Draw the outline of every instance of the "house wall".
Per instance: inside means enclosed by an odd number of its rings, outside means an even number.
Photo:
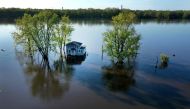
[[[67,55],[84,55],[86,51],[86,49],[79,49],[79,46],[74,45],[70,45],[66,47],[66,51]],[[72,50],[72,48],[75,48],[77,50]]]

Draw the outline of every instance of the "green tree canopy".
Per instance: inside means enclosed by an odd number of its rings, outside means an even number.
[[[70,41],[70,36],[73,30],[74,30],[71,25],[70,22],[69,17],[65,16],[63,16],[59,24],[56,26],[55,31],[54,37],[51,39],[54,41],[54,45],[59,47],[61,56],[62,55],[62,51],[64,47],[65,48],[66,43]]]
[[[51,47],[51,45],[50,40],[52,36],[53,38],[55,28],[58,20],[58,16],[52,12],[50,11],[43,11],[33,16],[26,14],[20,19],[19,18],[16,22],[17,29],[18,31],[14,33],[14,38],[15,36],[16,41],[20,42],[29,42],[29,41],[33,42],[36,48],[38,48],[39,51],[43,57],[43,58],[47,58],[48,52]]]
[[[135,15],[133,13],[129,12],[130,13],[121,13],[117,16],[113,17],[113,22],[112,20],[113,26],[113,28],[104,33],[104,40],[105,46],[104,50],[115,62],[120,64],[124,62],[127,58],[128,62],[130,59],[131,58],[135,57],[137,53],[140,46],[139,42],[140,38],[140,35],[137,34],[132,24],[135,19]]]
[[[64,45],[68,42],[70,38],[69,37],[71,33],[73,30],[73,28],[71,27],[69,18],[65,16],[60,20],[57,14],[56,14],[52,11],[47,10],[45,11],[39,12],[39,13],[32,16],[28,14],[24,14],[24,15],[21,19],[17,19],[16,23],[17,29],[17,30],[14,34],[15,42],[18,44],[23,44],[27,47],[24,48],[30,48],[31,51],[34,47],[35,48],[41,53],[42,57],[47,59],[48,57],[48,52],[54,48],[55,48],[58,46],[60,49],[61,52]]]

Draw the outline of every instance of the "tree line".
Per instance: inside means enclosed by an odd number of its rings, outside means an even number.
[[[60,17],[65,15],[70,17],[70,19],[106,19],[111,20],[113,16],[115,16],[119,14],[121,12],[130,12],[134,13],[137,17],[138,20],[149,19],[167,20],[180,19],[190,19],[190,11],[185,10],[171,11],[165,11],[147,10],[136,10],[122,9],[114,8],[98,9],[94,9],[91,8],[87,9],[62,9],[64,10],[58,9],[47,9],[52,11],[55,13]],[[43,11],[43,9],[28,9],[10,8],[0,8],[0,19],[12,20],[12,21],[18,18],[21,18],[24,14],[25,13],[32,15],[39,13],[41,11]]]

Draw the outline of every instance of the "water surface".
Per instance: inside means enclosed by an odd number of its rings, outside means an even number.
[[[102,58],[102,49],[103,37],[102,33],[111,28],[110,24],[106,22],[97,23],[95,22],[73,22],[73,25],[74,30],[70,39],[84,43],[87,47],[88,56],[86,58],[81,64],[71,65],[64,64],[64,72],[59,72],[45,73],[37,66],[32,66],[28,61],[28,60],[23,53],[14,48],[14,41],[11,33],[16,30],[15,24],[0,24],[0,49],[2,48],[6,50],[5,52],[0,51],[0,108],[5,109],[13,109],[17,108],[22,109],[53,109],[51,108],[60,109],[66,108],[71,109],[107,109],[146,108],[161,108],[172,109],[176,108],[180,109],[185,108],[190,108],[190,49],[189,45],[190,39],[190,22],[172,22],[168,23],[148,22],[144,22],[135,24],[135,28],[138,33],[141,34],[141,45],[138,56],[133,67],[128,71],[126,71],[129,76],[125,78],[117,77],[113,77],[105,74],[105,68],[114,69],[114,65],[112,65],[109,58],[104,54]],[[155,68],[155,65],[160,53],[165,53],[171,58],[167,68]],[[54,68],[55,61],[59,60],[59,56],[51,52],[49,59],[50,63],[50,67]],[[34,63],[38,64],[40,60],[38,55],[34,55]],[[172,56],[174,53],[176,56]]]

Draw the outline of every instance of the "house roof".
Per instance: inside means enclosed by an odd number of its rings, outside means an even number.
[[[81,42],[73,41],[68,43],[67,42],[66,46],[72,45],[76,45],[81,46],[83,44]]]
[[[80,49],[85,49],[86,47],[85,46],[81,46]]]

